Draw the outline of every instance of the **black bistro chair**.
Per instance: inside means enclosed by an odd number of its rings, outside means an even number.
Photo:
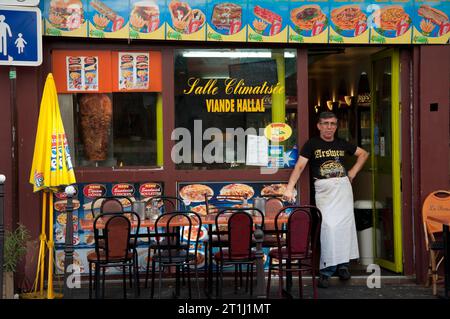
[[[162,195],[160,196],[155,196],[148,199],[145,204],[145,207],[152,207],[154,204],[158,208],[161,214],[171,213],[177,211],[185,211],[185,205],[183,199],[179,197]],[[149,247],[147,257],[147,261],[145,279],[145,288],[149,287],[148,286],[148,282],[150,269],[150,263],[152,252],[155,253],[156,245],[155,241],[150,240],[155,236],[152,236],[150,228],[147,228],[147,233],[149,240]]]
[[[100,274],[102,270],[102,298],[105,294],[105,269],[111,267],[122,267],[123,271],[123,288],[124,298],[126,298],[126,268],[129,267],[130,273],[133,272],[135,283],[135,290],[136,298],[139,292],[138,275],[138,268],[136,254],[136,240],[140,225],[139,215],[134,212],[129,212],[130,216],[137,222],[134,228],[128,216],[127,218],[124,214],[110,213],[105,213],[96,217],[94,223],[95,251],[87,256],[89,264],[89,297],[92,298],[92,266],[95,266],[95,272],[94,277],[96,298],[99,298],[100,282]]]
[[[216,216],[215,221],[217,240],[217,244],[219,251],[213,256],[216,263],[216,296],[222,295],[223,279],[223,269],[225,265],[235,265],[235,284],[237,277],[236,271],[238,265],[241,274],[242,272],[241,265],[247,265],[247,283],[250,274],[250,296],[253,292],[253,268],[256,264],[256,260],[255,251],[253,247],[255,243],[254,236],[254,232],[257,227],[264,228],[264,215],[259,209],[251,208],[233,208],[221,210]],[[254,222],[257,217],[259,222]],[[221,227],[226,224],[226,228]]]
[[[194,268],[196,278],[199,297],[200,293],[197,264],[199,263],[198,256],[198,246],[200,235],[200,230],[202,226],[202,221],[200,215],[191,211],[175,211],[163,214],[159,216],[155,223],[155,234],[156,240],[155,253],[152,257],[152,268],[151,299],[154,295],[154,284],[156,269],[156,264],[158,264],[159,282],[159,298],[161,298],[162,275],[165,269],[176,268],[176,293],[178,296],[179,284],[179,276],[180,272],[186,273],[188,282],[189,298],[192,298],[191,279],[191,268]]]

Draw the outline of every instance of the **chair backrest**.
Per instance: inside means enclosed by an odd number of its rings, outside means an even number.
[[[93,218],[96,218],[95,210],[99,208],[99,214],[108,213],[123,213],[125,207],[132,207],[133,202],[130,197],[122,196],[101,196],[103,197],[98,197],[93,200],[91,204],[91,213]]]
[[[216,215],[215,222],[216,231],[219,242],[227,243],[227,247],[223,245],[219,245],[221,259],[224,259],[223,248],[227,248],[229,252],[227,260],[231,260],[245,258],[250,258],[254,231],[256,227],[260,228],[264,228],[264,214],[259,209],[250,207],[248,208],[231,208],[222,210]],[[224,219],[226,220],[227,229],[221,231],[219,226],[223,225]],[[225,235],[228,237],[225,240]]]
[[[106,262],[125,259],[128,257],[128,253],[135,249],[136,240],[130,241],[131,238],[137,238],[137,234],[139,233],[140,223],[139,215],[134,212],[126,212],[131,217],[128,217],[124,214],[120,214],[113,212],[109,213],[104,213],[96,217],[94,221],[94,229],[95,247],[98,259],[100,255],[100,246],[102,247],[102,251],[105,255]],[[136,221],[136,225],[132,225],[130,218]],[[100,224],[104,224],[101,234],[101,236],[99,230],[101,229]],[[100,238],[103,239],[102,245],[99,245]]]
[[[312,229],[314,225],[313,218],[310,212],[301,206],[287,206],[279,211],[275,218],[275,226],[277,237],[278,248],[281,256],[281,249],[285,248],[289,259],[293,255],[303,254],[305,258],[309,258],[310,251],[315,252],[315,235]],[[281,241],[284,237],[286,238],[285,242]]]
[[[159,216],[155,222],[155,228],[156,246],[157,254],[161,256],[164,252],[170,264],[177,255],[174,254],[177,252],[184,251],[185,262],[188,262],[189,255],[195,254],[197,257],[198,245],[202,227],[202,221],[200,215],[192,211],[175,211],[166,213]]]
[[[266,218],[271,218],[269,219],[275,218],[275,217],[278,213],[284,206],[283,201],[279,198],[275,197],[271,197],[266,199],[265,208],[265,214]],[[265,230],[275,230],[274,226],[267,226],[266,225]]]
[[[439,190],[433,192],[428,195],[424,201],[422,208],[422,218],[424,229],[426,243],[428,247],[428,241],[430,240],[434,241],[434,234],[442,231],[442,224],[428,220],[428,216],[435,216],[450,215],[450,191],[443,190]]]
[[[171,196],[156,196],[149,198],[146,202],[145,207],[151,207],[153,202],[157,200],[157,205],[160,210],[165,214],[166,213],[171,213],[177,211],[185,211],[185,205],[183,199],[179,197]]]

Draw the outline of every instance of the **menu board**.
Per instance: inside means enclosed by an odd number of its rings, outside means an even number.
[[[166,32],[166,40],[179,40],[202,41],[206,40],[206,0],[198,0],[180,1],[168,0],[167,4],[166,23],[167,21]]]
[[[230,41],[245,42],[247,35],[247,2],[240,1],[230,2],[225,2],[222,0],[209,0],[207,7],[207,41]]]
[[[287,19],[289,4],[287,1],[273,0],[249,0],[248,4],[249,8],[248,15],[248,30],[247,41],[252,42],[287,42],[288,36]]]
[[[41,8],[43,13],[44,27],[44,35],[53,36],[87,37],[88,33],[87,12],[87,0],[52,0],[50,1],[41,1]]]
[[[165,24],[164,17],[166,9],[166,0],[160,0],[152,1],[146,0],[130,0],[130,16],[129,18],[130,38],[135,39],[154,39],[165,40]]]
[[[418,44],[424,44],[447,43],[450,37],[450,24],[449,20],[450,8],[450,1],[426,1],[416,0],[415,3],[413,17],[413,43]]]
[[[363,1],[344,1],[340,2],[334,2],[330,3],[330,10],[329,14],[330,18],[330,28],[329,43],[369,43],[370,32],[368,25],[369,14],[366,10],[368,5]]]
[[[102,201],[95,199],[104,196],[126,196],[130,198],[132,202],[139,200],[144,201],[154,196],[160,196],[163,192],[163,188],[161,183],[151,182],[143,182],[141,183],[79,183],[75,185],[76,193],[73,200],[74,211],[73,212],[73,227],[74,263],[80,266],[81,273],[88,273],[88,267],[87,256],[94,251],[94,236],[93,231],[83,230],[80,225],[80,219],[93,219],[94,215],[98,214]],[[65,193],[54,193],[54,232],[56,255],[55,254],[56,266],[55,273],[64,273],[64,256],[65,236],[67,219],[65,211],[67,204],[67,197]],[[140,238],[138,242],[138,248],[139,264],[141,268],[146,266],[146,259],[148,250],[147,246],[148,238]],[[119,197],[125,211],[130,211],[132,208],[129,201]],[[111,273],[121,272],[121,267],[110,269]],[[146,233],[148,229],[142,228],[141,232]]]
[[[329,21],[328,16],[329,10],[328,1],[291,0],[289,7],[289,43],[328,43],[328,38]]]
[[[66,59],[67,91],[98,91],[99,86],[98,77],[99,76],[98,69],[98,56],[67,56]]]
[[[105,0],[89,0],[88,16],[89,24],[89,36],[96,38],[129,38],[129,27],[128,23],[130,12],[129,1]]]
[[[404,44],[411,43],[412,39],[412,18],[413,12],[412,1],[396,0],[387,2],[379,0],[375,0],[374,4],[368,6],[368,10],[372,12],[368,19],[369,28],[371,33],[370,38],[370,43],[387,44]]]
[[[83,37],[191,41],[212,41],[295,43],[376,44],[444,44],[450,41],[450,1],[408,0],[247,0],[243,1],[209,0],[131,0],[127,1],[111,0],[47,0],[40,3],[43,13],[45,35]]]
[[[119,71],[118,73],[119,77],[118,81],[119,85],[119,90],[148,89],[149,85],[149,53],[119,52],[118,64]]]

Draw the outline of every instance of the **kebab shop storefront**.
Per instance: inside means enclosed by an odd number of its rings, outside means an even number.
[[[423,248],[420,209],[425,194],[437,188],[448,189],[448,161],[449,49],[446,17],[450,14],[448,2],[398,1],[369,3],[296,1],[241,1],[237,3],[217,1],[79,1],[41,1],[44,24],[44,64],[37,69],[18,72],[17,89],[37,94],[21,95],[18,100],[18,136],[23,142],[19,152],[19,176],[29,176],[41,91],[47,72],[53,72],[56,82],[61,112],[77,178],[74,221],[75,259],[84,274],[88,271],[86,256],[94,247],[92,234],[81,229],[79,221],[92,216],[93,202],[98,196],[127,196],[136,201],[162,194],[183,197],[192,210],[207,214],[203,193],[213,196],[212,205],[242,206],[242,201],[215,201],[215,195],[245,195],[250,206],[256,197],[282,194],[303,143],[315,133],[317,113],[329,109],[339,116],[338,136],[370,150],[372,158],[354,183],[355,199],[381,203],[384,208],[381,215],[374,209],[373,221],[383,220],[371,236],[374,243],[373,260],[394,273],[422,276],[426,271],[426,255]],[[12,196],[7,201],[7,221],[22,220],[38,237],[40,220],[36,213],[40,206],[38,196],[33,194],[25,178],[21,178],[18,195],[19,210],[13,212]],[[55,194],[55,244],[58,274],[62,271],[66,200],[63,194]],[[311,204],[314,190],[306,170],[298,184],[298,201]],[[4,136],[9,136],[11,127],[6,117],[0,119]],[[5,74],[0,90],[4,96],[10,96],[8,79]],[[139,263],[145,266],[146,242],[139,246]],[[26,264],[25,277],[34,278],[35,266]],[[0,159],[0,167],[11,173],[10,160]],[[433,143],[440,154],[426,150]],[[395,21],[384,22],[391,15]]]

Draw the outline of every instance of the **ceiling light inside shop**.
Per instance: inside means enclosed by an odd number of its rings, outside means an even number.
[[[183,57],[198,58],[272,58],[272,52],[249,52],[241,51],[237,52],[229,51],[183,51]],[[284,58],[295,58],[295,54],[291,52],[284,52]]]

